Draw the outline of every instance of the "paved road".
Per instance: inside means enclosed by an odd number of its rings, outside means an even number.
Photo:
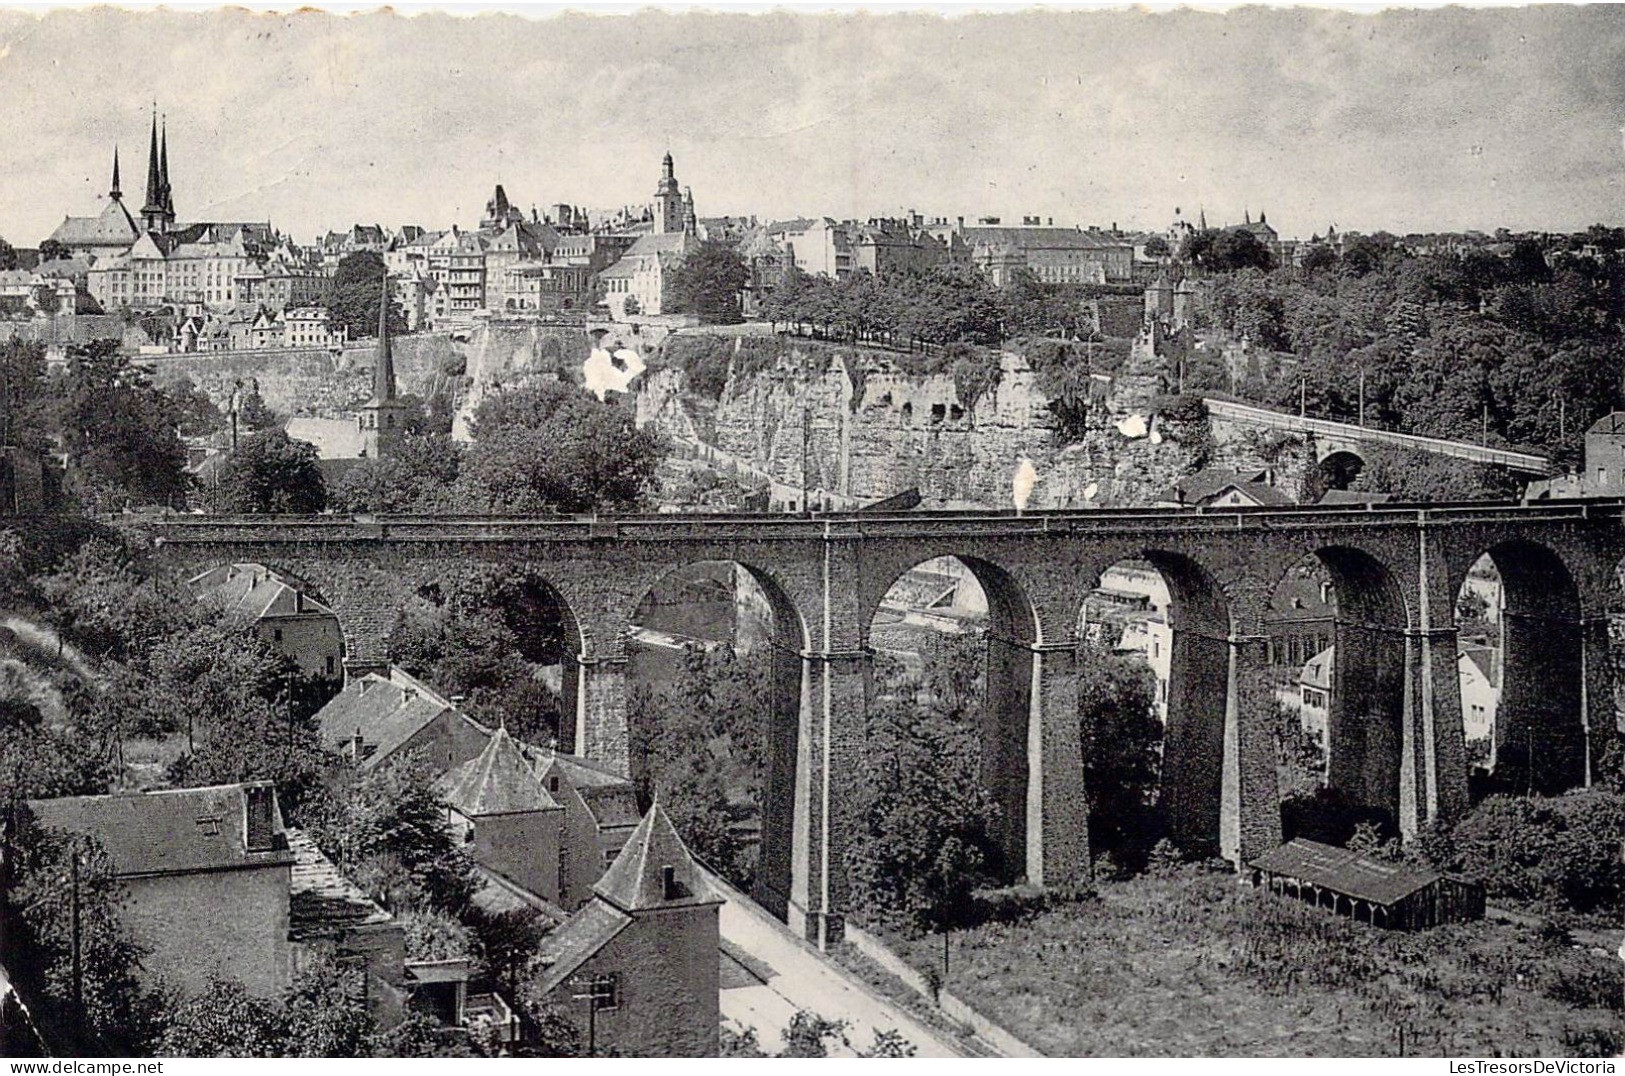
[[[917,1048],[917,1057],[966,1057],[948,1037],[936,1032],[817,952],[764,910],[713,875],[715,890],[726,899],[719,914],[723,942],[744,956],[726,955],[721,1000],[722,1017],[743,1028],[755,1027],[761,1047],[770,1054],[782,1048],[781,1032],[798,1010],[809,1010],[829,1020],[847,1021],[847,1035],[857,1050],[870,1047],[877,1030],[896,1030]],[[856,1049],[836,1047],[831,1053],[837,1056],[855,1056]]]

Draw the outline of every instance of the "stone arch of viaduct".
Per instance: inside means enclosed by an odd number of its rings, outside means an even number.
[[[589,520],[505,519],[187,518],[152,525],[161,563],[180,577],[229,561],[266,563],[307,582],[340,618],[351,675],[385,667],[387,637],[401,608],[419,588],[489,564],[545,580],[568,607],[572,653],[565,680],[574,702],[574,750],[625,769],[629,764],[626,637],[640,599],[664,574],[699,561],[735,561],[757,578],[774,610],[773,699],[763,836],[762,899],[819,943],[839,937],[849,903],[844,862],[874,677],[868,630],[885,592],[903,571],[934,556],[959,556],[989,595],[988,708],[983,720],[983,778],[1003,808],[1000,840],[1013,872],[1043,885],[1088,877],[1088,825],[1078,718],[1078,612],[1103,571],[1125,558],[1148,559],[1168,580],[1173,638],[1162,799],[1177,838],[1245,862],[1281,839],[1273,687],[1268,674],[1265,627],[1271,593],[1292,566],[1317,555],[1335,581],[1338,684],[1329,720],[1331,780],[1359,801],[1390,809],[1404,833],[1466,809],[1467,789],[1453,606],[1470,568],[1487,552],[1501,569],[1506,597],[1503,703],[1505,756],[1526,769],[1531,787],[1558,789],[1589,780],[1616,731],[1606,615],[1625,548],[1625,501],[1534,504],[1217,510],[795,516],[652,516]]]

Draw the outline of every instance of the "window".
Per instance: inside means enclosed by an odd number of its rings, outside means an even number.
[[[274,641],[278,642],[282,642],[284,637],[283,629],[277,627],[274,631]]]
[[[603,865],[606,870],[612,866],[619,854],[620,849],[605,849],[603,855]]]
[[[335,672],[335,660],[334,656],[330,655],[326,657],[325,667],[327,675],[333,675]]]

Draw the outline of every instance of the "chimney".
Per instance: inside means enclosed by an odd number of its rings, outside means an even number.
[[[305,597],[301,589],[294,588],[294,610],[296,614],[302,614],[304,611],[304,603]]]
[[[416,689],[408,687],[402,689],[401,705],[404,707],[416,699],[417,695]]]
[[[245,832],[246,850],[250,852],[271,851],[275,846],[275,828],[276,806],[274,785],[267,783],[243,786],[246,813]]]
[[[663,865],[660,870],[662,889],[662,900],[671,901],[678,899],[681,895],[675,876],[674,866],[669,865]]]
[[[370,685],[370,678],[364,676],[359,678],[356,682],[358,686],[358,695],[365,695]]]

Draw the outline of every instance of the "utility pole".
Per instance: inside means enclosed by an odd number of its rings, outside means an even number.
[[[802,441],[802,464],[801,468],[802,482],[802,511],[811,512],[810,498],[810,484],[809,480],[810,464],[811,433],[810,426],[810,406],[804,404],[803,408]]]
[[[596,1012],[615,999],[615,985],[613,979],[607,976],[588,978],[579,977],[570,981],[579,991],[571,995],[573,999],[587,1001],[588,1021],[588,1057],[596,1057]]]
[[[1365,403],[1366,381],[1366,370],[1362,367],[1359,374],[1359,386],[1358,425],[1363,428],[1365,425]]]
[[[1306,375],[1300,375],[1300,417],[1306,417]]]
[[[74,843],[70,864],[71,962],[72,992],[75,1017],[80,1020],[84,1020],[82,959],[81,954],[81,909],[79,876],[80,872],[80,852],[77,839]]]
[[[1488,413],[1488,406],[1486,401],[1482,406],[1481,421],[1481,445],[1487,445]]]

